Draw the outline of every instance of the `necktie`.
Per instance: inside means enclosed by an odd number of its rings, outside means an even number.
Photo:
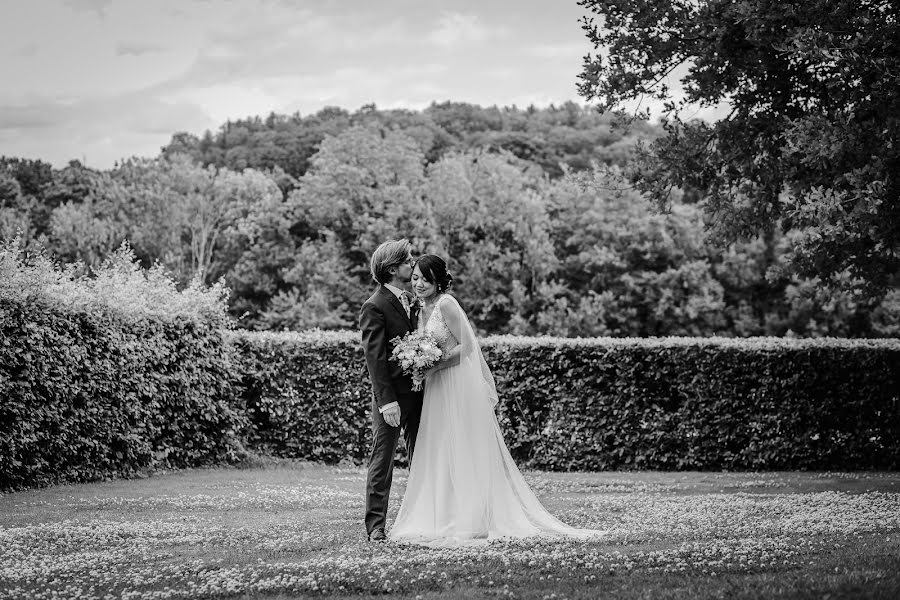
[[[408,292],[403,292],[400,296],[401,302],[406,312],[408,318],[411,316],[411,304]]]

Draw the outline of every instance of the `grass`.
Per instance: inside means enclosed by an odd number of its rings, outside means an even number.
[[[0,496],[0,599],[53,598],[287,598],[309,596],[344,598],[396,597],[414,599],[487,598],[560,599],[591,598],[900,598],[900,473],[526,473],[526,477],[550,511],[572,525],[609,530],[607,537],[591,542],[551,539],[496,542],[478,548],[434,549],[366,542],[362,522],[363,470],[356,468],[282,462],[245,469],[190,470],[142,479],[57,487]],[[389,523],[405,488],[406,472],[396,471]]]

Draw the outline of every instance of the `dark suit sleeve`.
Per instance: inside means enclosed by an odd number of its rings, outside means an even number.
[[[374,394],[376,403],[380,407],[398,400],[389,372],[388,355],[388,341],[386,337],[385,315],[373,302],[366,302],[361,309],[359,317],[359,323],[366,363]]]

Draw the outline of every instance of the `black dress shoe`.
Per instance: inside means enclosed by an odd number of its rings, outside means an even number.
[[[382,542],[386,541],[386,536],[384,530],[379,528],[374,530],[369,534],[368,538],[370,542]]]

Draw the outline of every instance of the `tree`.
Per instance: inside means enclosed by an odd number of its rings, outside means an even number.
[[[455,291],[478,328],[493,332],[505,331],[510,319],[527,320],[533,315],[535,292],[557,265],[549,235],[550,224],[542,194],[544,180],[540,169],[505,152],[470,151],[463,153],[451,153],[429,167],[425,189],[426,200],[432,211],[435,227],[434,250],[450,258],[450,267],[457,278]]]
[[[198,161],[201,155],[200,142],[200,138],[193,134],[184,131],[174,133],[169,144],[161,149],[161,156],[165,158],[178,154],[185,154],[191,156]]]
[[[240,173],[211,165],[204,168],[187,155],[173,154],[168,157],[151,160],[137,159],[124,162],[112,173],[128,200],[120,203],[129,224],[128,237],[144,263],[159,261],[172,270],[183,284],[198,276],[203,283],[212,283],[232,268],[240,251],[228,257],[223,249],[225,233],[248,213],[255,203],[267,204],[269,196],[281,199],[281,193],[275,182],[264,174],[251,170]]]
[[[51,165],[42,161],[8,157],[0,157],[0,173],[5,173],[18,181],[22,194],[29,196],[36,196],[40,194],[44,186],[52,182],[53,178],[53,171]]]
[[[176,182],[175,189],[182,193],[185,203],[185,226],[189,235],[192,273],[205,282],[208,277],[219,238],[223,230],[227,225],[226,219],[234,201],[233,188],[237,183],[235,174],[227,170],[220,172],[214,167],[210,167],[204,172],[199,172],[189,167],[182,171],[174,173]]]
[[[395,237],[427,239],[431,232],[428,226],[429,218],[420,190],[424,179],[424,158],[416,143],[401,133],[369,128],[356,127],[325,140],[311,162],[311,169],[300,181],[300,186],[289,199],[295,211],[297,227],[305,228],[312,232],[330,231],[336,234],[351,263],[359,265],[363,280],[368,279],[368,256],[383,240]]]
[[[277,302],[279,311],[268,311],[264,319],[273,326],[297,326],[315,321],[309,315],[318,310],[329,326],[355,326],[357,306],[361,305],[373,284],[369,271],[369,257],[378,245],[386,239],[409,237],[418,247],[434,237],[430,215],[422,196],[424,157],[416,142],[402,133],[370,127],[353,127],[336,136],[326,138],[312,159],[310,167],[288,199],[288,215],[297,250],[294,265],[282,275],[295,289],[283,289]],[[302,310],[293,310],[294,305],[306,307],[307,315],[301,319]],[[275,312],[295,314],[279,317]]]
[[[861,287],[867,296],[876,297],[896,282],[900,265],[900,40],[900,5],[890,0],[809,0],[787,3],[770,0],[582,0],[578,3],[602,18],[598,23],[587,17],[583,28],[600,53],[586,57],[578,92],[586,98],[599,100],[601,109],[621,107],[646,96],[666,102],[665,135],[645,148],[631,179],[664,205],[673,186],[701,190],[713,240],[724,244],[762,234],[772,239],[778,227],[798,232],[784,267],[790,272],[839,286]],[[714,123],[681,120],[679,109],[690,103],[710,106],[722,102],[732,107],[729,116]],[[666,83],[666,75],[685,68],[681,101]]]
[[[291,266],[283,272],[285,287],[274,296],[260,317],[261,328],[278,330],[283,329],[303,330],[317,327],[326,329],[351,328],[356,327],[356,312],[359,300],[358,294],[362,290],[368,290],[369,286],[360,286],[357,281],[346,276],[350,266],[334,233],[328,231],[322,239],[304,240],[291,256]]]
[[[166,182],[169,161],[168,156],[156,159],[132,158],[121,162],[110,173],[119,184],[126,196],[122,208],[129,226],[127,236],[133,251],[144,267],[148,268],[158,261],[171,271],[177,280],[184,283],[191,279],[190,263],[183,246],[181,223],[183,212],[175,194],[171,193]]]
[[[285,281],[285,274],[296,262],[296,247],[290,232],[290,215],[285,198],[274,179],[270,175],[248,169],[241,176],[242,185],[237,188],[239,192],[227,218],[227,224],[222,233],[215,263],[210,275],[212,279],[223,277],[231,290],[231,311],[245,327],[256,328],[260,326],[260,316],[275,296],[290,286]],[[283,328],[284,323],[270,324],[270,328]]]
[[[115,199],[108,196],[88,197],[80,203],[67,202],[56,208],[50,216],[50,246],[57,258],[65,262],[74,262],[79,261],[90,267],[99,267],[103,261],[125,241],[128,224],[121,219]]]
[[[636,336],[679,335],[709,335],[721,332],[725,325],[723,287],[714,276],[711,253],[705,243],[702,220],[698,210],[691,205],[677,204],[666,214],[655,213],[647,199],[610,173],[596,170],[589,174],[570,173],[552,183],[547,194],[547,206],[553,225],[551,233],[556,255],[561,259],[561,266],[553,275],[554,281],[543,288],[541,306],[533,325],[537,333],[590,336],[601,335]]]
[[[0,172],[4,171],[12,176],[19,182],[31,225],[36,236],[42,236],[49,233],[50,220],[53,210],[67,202],[81,203],[86,197],[95,194],[106,185],[103,173],[86,167],[77,161],[71,161],[64,169],[54,170],[48,164],[37,161],[2,158],[0,162]]]
[[[21,186],[18,180],[0,170],[0,241],[6,241],[11,240],[20,235],[25,237],[25,244],[32,240],[31,221],[29,217],[29,206],[28,198],[23,195]]]

